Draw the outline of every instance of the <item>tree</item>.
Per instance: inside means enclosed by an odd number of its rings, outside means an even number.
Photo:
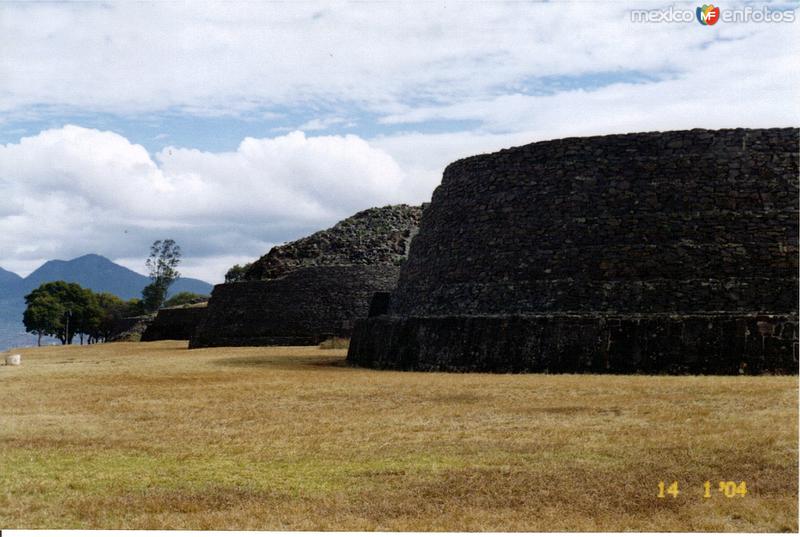
[[[23,314],[23,322],[28,332],[36,334],[38,338],[37,345],[41,347],[41,339],[43,335],[56,335],[62,327],[65,311],[63,307],[55,297],[48,295],[40,295],[31,298],[30,301],[26,296],[27,307]]]
[[[90,338],[95,341],[106,340],[113,335],[114,330],[118,323],[123,317],[127,316],[129,305],[117,296],[110,293],[102,292],[95,294],[95,301],[99,309],[99,315],[96,316],[91,327]]]
[[[154,312],[163,304],[170,286],[180,275],[177,268],[181,261],[181,249],[172,239],[154,241],[150,249],[150,255],[146,261],[151,281],[142,291],[142,301],[146,312]]]
[[[164,307],[173,307],[186,304],[191,304],[203,301],[209,299],[208,295],[204,295],[185,291],[175,294],[164,302]]]
[[[132,313],[137,314],[138,300],[124,301],[109,293],[95,293],[76,284],[62,281],[44,283],[25,297],[27,307],[23,314],[23,322],[27,331],[37,334],[41,345],[41,336],[46,335],[58,338],[64,344],[71,344],[77,334],[82,345],[86,336],[88,344],[108,339],[113,333],[117,320]]]
[[[42,284],[25,297],[27,307],[23,315],[23,321],[28,331],[39,335],[49,335],[57,338],[64,344],[71,344],[75,334],[84,334],[92,322],[91,317],[97,314],[97,310],[92,303],[92,293],[76,284],[62,281],[55,281]]]
[[[163,285],[158,282],[153,282],[145,286],[142,292],[142,298],[141,303],[144,313],[151,313],[157,311],[161,306],[166,295],[166,291]]]
[[[230,283],[242,281],[245,281],[245,276],[247,272],[251,267],[253,263],[248,263],[244,265],[236,264],[227,271],[225,275],[225,283]]]
[[[133,298],[124,303],[124,311],[121,317],[134,317],[144,315],[145,313],[144,307],[142,299],[137,298]]]
[[[81,345],[84,343],[84,334],[88,337],[90,343],[98,340],[98,332],[101,321],[104,316],[105,312],[103,308],[100,304],[98,295],[89,289],[80,288],[82,296],[78,302],[78,306],[74,320],[75,325],[74,330],[75,334],[79,336]]]

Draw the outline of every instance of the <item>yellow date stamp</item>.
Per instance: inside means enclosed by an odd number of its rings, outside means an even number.
[[[715,494],[720,494],[727,498],[745,497],[747,493],[747,486],[745,481],[738,482],[732,481],[718,481],[718,487],[713,487],[711,481],[707,481],[703,484],[702,491],[702,498],[710,498]],[[673,481],[667,484],[663,481],[659,481],[657,498],[669,498],[667,497],[677,498],[681,492],[678,481]]]

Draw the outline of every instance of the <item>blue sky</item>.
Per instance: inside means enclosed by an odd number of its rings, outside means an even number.
[[[98,252],[141,272],[147,247],[153,240],[172,236],[184,247],[184,273],[218,283],[228,266],[257,258],[275,244],[302,236],[369,206],[427,201],[448,162],[474,154],[557,137],[689,128],[766,127],[800,125],[798,23],[633,23],[630,9],[696,9],[693,3],[560,2],[556,3],[223,3],[186,1],[157,3],[3,3],[0,29],[0,266],[24,275],[45,260]],[[749,3],[754,8],[797,10],[799,4]],[[723,11],[746,5],[726,2]]]
[[[252,112],[255,117],[223,116],[217,117],[197,116],[176,110],[143,116],[102,113],[40,113],[35,118],[10,119],[4,123],[0,136],[0,144],[17,143],[21,137],[35,135],[43,130],[60,128],[67,123],[99,130],[108,130],[121,134],[131,141],[141,145],[153,154],[168,146],[190,147],[206,151],[218,152],[233,151],[245,137],[261,138],[274,137],[299,129],[316,135],[333,134],[341,135],[355,134],[365,138],[409,132],[409,124],[381,124],[376,114],[360,110],[355,103],[334,109],[322,110],[315,113],[302,109],[287,109],[279,111],[261,110]],[[479,122],[474,120],[427,120],[413,124],[413,132],[426,133],[440,133],[475,128]],[[318,117],[341,117],[341,122],[327,124]]]
[[[59,128],[68,123],[98,130],[108,130],[121,134],[134,143],[142,145],[153,154],[168,146],[190,147],[205,151],[220,152],[233,151],[245,137],[261,138],[272,137],[296,130],[319,134],[354,134],[366,138],[395,135],[410,132],[430,134],[479,129],[481,121],[468,119],[454,120],[431,119],[398,123],[382,122],[380,112],[362,109],[358,102],[344,102],[337,104],[319,103],[303,106],[257,108],[244,114],[199,115],[186,112],[177,107],[144,114],[117,114],[87,110],[74,110],[31,106],[26,117],[15,118],[12,114],[4,123],[0,135],[0,144],[16,143],[21,137],[34,135],[43,130]],[[621,69],[617,71],[591,72],[574,75],[540,76],[524,77],[489,91],[494,95],[516,94],[530,96],[554,95],[566,91],[592,91],[615,84],[644,84],[670,78],[673,74],[661,72],[645,72]],[[424,100],[411,96],[401,102],[410,107],[437,106],[436,99]],[[321,118],[336,118],[337,121],[328,123]]]

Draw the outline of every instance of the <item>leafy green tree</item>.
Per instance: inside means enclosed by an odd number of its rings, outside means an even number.
[[[145,286],[142,292],[142,297],[141,304],[145,313],[151,313],[157,311],[161,306],[166,295],[166,291],[163,286],[163,285],[157,282],[153,282]]]
[[[44,283],[25,297],[27,306],[26,311],[33,306],[33,311],[27,315],[31,323],[30,328],[26,322],[26,330],[40,335],[45,334],[58,338],[64,344],[71,344],[75,335],[87,329],[90,317],[96,312],[91,303],[91,291],[85,290],[77,284],[60,281]],[[23,317],[24,323],[26,316],[24,312]],[[53,317],[58,312],[58,318]]]
[[[117,296],[110,293],[103,292],[95,294],[95,301],[99,309],[99,313],[93,320],[90,336],[95,341],[106,340],[113,335],[114,329],[119,321],[126,316],[129,308],[128,304]]]
[[[92,343],[108,339],[113,333],[117,320],[140,312],[138,299],[125,302],[111,293],[95,293],[76,284],[62,281],[44,283],[25,297],[27,306],[22,318],[26,331],[37,334],[41,345],[41,336],[48,335],[57,338],[64,344],[71,344],[75,336],[79,337],[81,344],[85,341]]]
[[[150,250],[150,255],[146,261],[151,281],[142,291],[142,301],[146,312],[154,312],[163,304],[170,286],[180,275],[177,268],[181,261],[182,254],[179,246],[171,239],[158,240],[153,243]]]
[[[98,341],[99,326],[105,313],[98,299],[98,295],[89,289],[81,289],[83,295],[76,313],[75,322],[75,332],[79,337],[81,345],[84,343],[84,336],[88,336],[88,343]]]
[[[251,267],[253,263],[249,263],[242,265],[236,264],[227,271],[225,275],[225,283],[230,283],[242,281],[245,281],[245,276],[247,272]]]
[[[127,300],[124,305],[124,310],[123,317],[131,317],[140,316],[145,313],[142,299],[135,298]]]
[[[41,340],[43,335],[51,335],[56,336],[63,327],[65,312],[63,305],[53,296],[43,294],[38,296],[32,297],[29,301],[26,296],[27,307],[23,314],[23,322],[28,332],[36,334],[38,338],[37,345],[41,347]]]
[[[204,295],[185,291],[175,294],[164,302],[164,307],[173,307],[186,304],[196,303],[209,298],[208,295]]]

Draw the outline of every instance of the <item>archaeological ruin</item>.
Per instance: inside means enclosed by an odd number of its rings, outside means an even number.
[[[141,336],[141,341],[178,340],[189,340],[194,334],[197,328],[204,319],[206,311],[206,303],[201,303],[159,309],[155,317],[147,326]]]
[[[574,138],[541,142],[460,160],[448,166],[425,214],[394,292],[374,299],[369,318],[356,323],[347,359],[359,366],[408,370],[508,372],[574,372],[708,374],[798,373],[798,128],[673,131]]]
[[[190,341],[190,348],[221,346],[288,345],[314,345],[332,337],[350,337],[356,319],[368,316],[371,297],[376,293],[389,291],[396,286],[401,264],[406,258],[412,238],[416,235],[422,211],[420,207],[396,205],[362,211],[338,223],[333,227],[275,248],[250,266],[244,281],[215,285],[205,316]]]

